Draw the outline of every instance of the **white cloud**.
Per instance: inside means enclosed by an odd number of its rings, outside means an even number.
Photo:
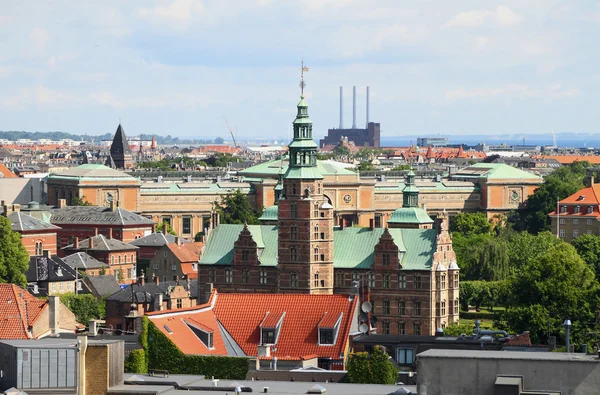
[[[46,29],[38,28],[34,28],[30,33],[29,37],[31,42],[32,47],[37,55],[42,55],[45,53],[47,44],[49,39],[48,33]]]
[[[504,6],[498,6],[494,11],[488,10],[474,10],[461,12],[445,23],[443,27],[450,28],[470,28],[479,27],[490,21],[495,23],[500,26],[506,26],[517,25],[523,20],[522,16],[515,13],[511,8]]]
[[[205,8],[202,2],[191,0],[176,0],[167,6],[157,6],[150,8],[142,8],[138,10],[137,14],[140,18],[145,19],[158,24],[165,24],[176,30],[181,31],[185,30],[190,26],[194,16],[205,14]]]
[[[510,84],[502,87],[486,88],[470,88],[461,87],[445,91],[445,96],[446,100],[452,102],[460,100],[482,100],[489,99],[500,96],[504,96],[523,99],[528,98],[554,99],[571,98],[579,95],[579,90],[574,88],[565,89],[559,84],[554,84],[548,87],[540,89],[536,88],[532,88],[526,85],[518,84]]]

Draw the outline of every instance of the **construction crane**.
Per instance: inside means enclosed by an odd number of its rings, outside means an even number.
[[[233,131],[230,125],[225,117],[223,117],[226,123],[231,135],[232,139],[233,139],[234,146],[237,150],[238,147]]]

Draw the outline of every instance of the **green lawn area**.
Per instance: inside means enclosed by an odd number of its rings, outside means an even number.
[[[487,319],[480,319],[481,323],[481,329],[493,329],[493,320]],[[460,325],[466,325],[470,326],[474,328],[475,326],[475,319],[463,319],[461,318],[459,322]]]

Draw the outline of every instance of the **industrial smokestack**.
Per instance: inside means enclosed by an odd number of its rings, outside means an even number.
[[[356,86],[353,86],[353,118],[352,129],[356,129]]]
[[[365,126],[368,130],[369,118],[369,86],[367,86],[366,89],[366,126]]]
[[[343,88],[344,87],[340,86],[340,114],[339,129],[343,129]]]

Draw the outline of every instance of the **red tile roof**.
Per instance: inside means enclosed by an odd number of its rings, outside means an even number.
[[[13,284],[0,284],[0,339],[28,339],[30,336],[27,331],[28,327],[33,325],[47,305],[47,301],[36,298],[23,289]]]
[[[336,314],[338,315],[327,313],[329,312],[324,312],[323,316],[318,325],[319,327],[328,328],[334,328],[334,327],[338,320],[341,314]]]
[[[0,163],[0,173],[1,177],[0,178],[17,178],[19,177],[10,170],[2,163]]]
[[[576,162],[582,162],[586,161],[592,164],[600,164],[600,156],[592,155],[540,155],[532,157],[535,159],[553,159],[557,160],[560,164],[568,164]]]
[[[174,243],[167,244],[167,248],[171,251],[180,262],[185,263],[189,263],[198,262],[200,258],[201,248],[205,245],[201,242],[194,242],[192,243],[184,243],[180,244]]]
[[[198,278],[198,274],[197,270],[194,270],[193,265],[195,264],[191,263],[182,263],[181,266],[182,271],[185,276],[190,279],[196,279]]]
[[[323,358],[340,359],[340,355],[345,352],[351,325],[357,302],[356,298],[350,303],[347,296],[341,295],[274,294],[218,294],[216,300],[215,313],[219,321],[247,355],[256,357],[260,340],[260,333],[259,326],[269,311],[269,316],[280,317],[285,311],[277,343],[271,353],[271,357],[275,356],[279,359],[298,360],[314,353]],[[343,315],[335,345],[319,346],[318,341],[318,325],[326,311],[328,315],[336,316]]]
[[[600,184],[593,184],[592,186],[586,187],[580,190],[559,202],[559,205],[567,205],[567,211],[565,212],[559,213],[559,215],[566,215],[571,216],[575,215],[585,217],[600,217],[599,207],[600,201]],[[580,206],[580,213],[575,213],[575,206]],[[548,215],[555,216],[556,214],[556,210],[554,210]],[[588,207],[592,207],[592,212],[588,212]]]

